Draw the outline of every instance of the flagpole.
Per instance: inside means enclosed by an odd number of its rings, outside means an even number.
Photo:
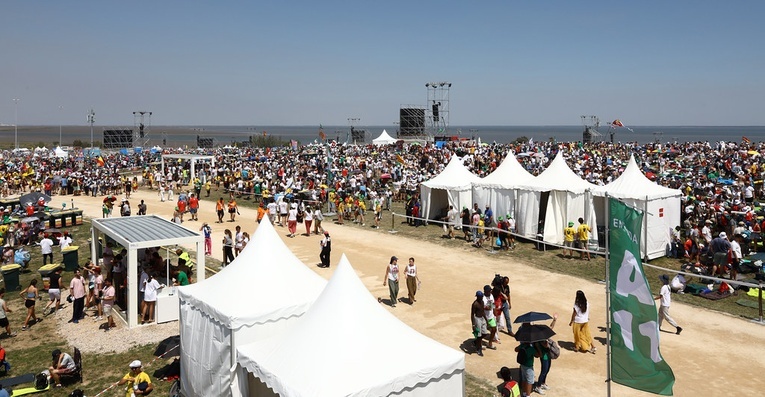
[[[606,327],[606,372],[607,396],[611,397],[611,338],[611,318],[610,295],[610,242],[609,233],[611,218],[610,198],[607,192],[605,196],[606,200],[607,215],[605,229],[605,269],[606,291],[606,310],[607,314]]]

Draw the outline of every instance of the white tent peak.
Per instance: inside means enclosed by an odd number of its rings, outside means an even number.
[[[567,191],[580,194],[589,189],[594,195],[600,195],[601,189],[599,186],[588,182],[572,171],[564,159],[562,150],[560,150],[552,161],[544,171],[535,178],[519,186],[525,189],[535,191],[550,191],[554,190],[563,191]]]
[[[510,188],[536,178],[530,173],[520,164],[512,151],[509,151],[502,163],[490,174],[480,180],[477,184],[489,188]]]
[[[610,195],[617,198],[646,198],[649,200],[671,197],[679,197],[683,195],[680,190],[664,187],[647,178],[640,168],[632,154],[622,174],[616,179],[603,188]]]
[[[397,140],[389,135],[385,129],[384,129],[381,134],[381,135],[374,139],[373,140],[373,144],[378,145],[385,145],[392,144],[397,142]]]
[[[469,171],[463,164],[463,159],[453,155],[446,167],[437,175],[431,179],[422,183],[424,185],[432,189],[443,189],[466,190],[471,188],[471,183],[480,181],[481,178]]]
[[[412,329],[382,307],[361,282],[344,254],[325,289],[302,318],[285,332],[268,339],[254,342],[238,349],[239,363],[278,395],[301,396],[342,396],[391,395],[456,375],[461,377],[464,367],[464,354],[431,339]],[[344,347],[332,342],[339,341]]]

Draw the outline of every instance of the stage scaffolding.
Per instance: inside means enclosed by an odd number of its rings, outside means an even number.
[[[449,110],[450,90],[452,83],[444,81],[439,82],[430,82],[425,84],[427,91],[426,118],[426,135],[431,136],[448,135],[449,121]]]
[[[134,129],[133,127],[134,134],[133,141],[137,147],[147,147],[149,146],[151,127],[151,119],[153,112],[149,111],[133,111],[134,121]]]

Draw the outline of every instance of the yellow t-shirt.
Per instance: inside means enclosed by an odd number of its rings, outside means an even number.
[[[133,397],[133,389],[134,385],[144,382],[151,384],[151,380],[148,374],[142,371],[137,375],[135,377],[135,382],[128,381],[126,385],[126,397]],[[127,373],[123,378],[124,379],[132,378],[131,373]]]
[[[586,224],[580,224],[577,231],[579,240],[589,240],[589,233],[592,229]]]
[[[564,229],[564,241],[569,242],[573,242],[576,231],[573,227],[567,227],[565,228]]]

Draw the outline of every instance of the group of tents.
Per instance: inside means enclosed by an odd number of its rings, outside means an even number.
[[[617,198],[629,205],[644,212],[642,232],[640,237],[641,255],[648,260],[665,256],[671,241],[671,229],[680,224],[682,194],[680,190],[667,188],[652,181],[644,175],[633,156],[617,179],[603,187],[584,180],[567,166],[561,150],[540,175],[534,176],[525,170],[511,151],[503,161],[492,173],[483,178],[471,173],[457,156],[453,156],[441,173],[421,184],[422,217],[431,220],[439,218],[451,204],[457,210],[472,208],[474,203],[490,206],[496,217],[510,215],[515,219],[517,235],[532,239],[540,239],[547,243],[562,245],[564,238],[563,231],[569,222],[576,222],[580,217],[594,229],[589,242],[596,248],[598,244],[598,232],[604,232],[607,221],[607,197]]]
[[[251,240],[235,260],[216,275],[196,284],[180,288],[181,387],[185,395],[206,396],[289,396],[330,395],[359,396],[365,395],[464,396],[464,353],[441,344],[413,330],[382,307],[365,287],[344,255],[329,281],[325,280],[300,261],[282,241],[266,217],[259,225]]]

